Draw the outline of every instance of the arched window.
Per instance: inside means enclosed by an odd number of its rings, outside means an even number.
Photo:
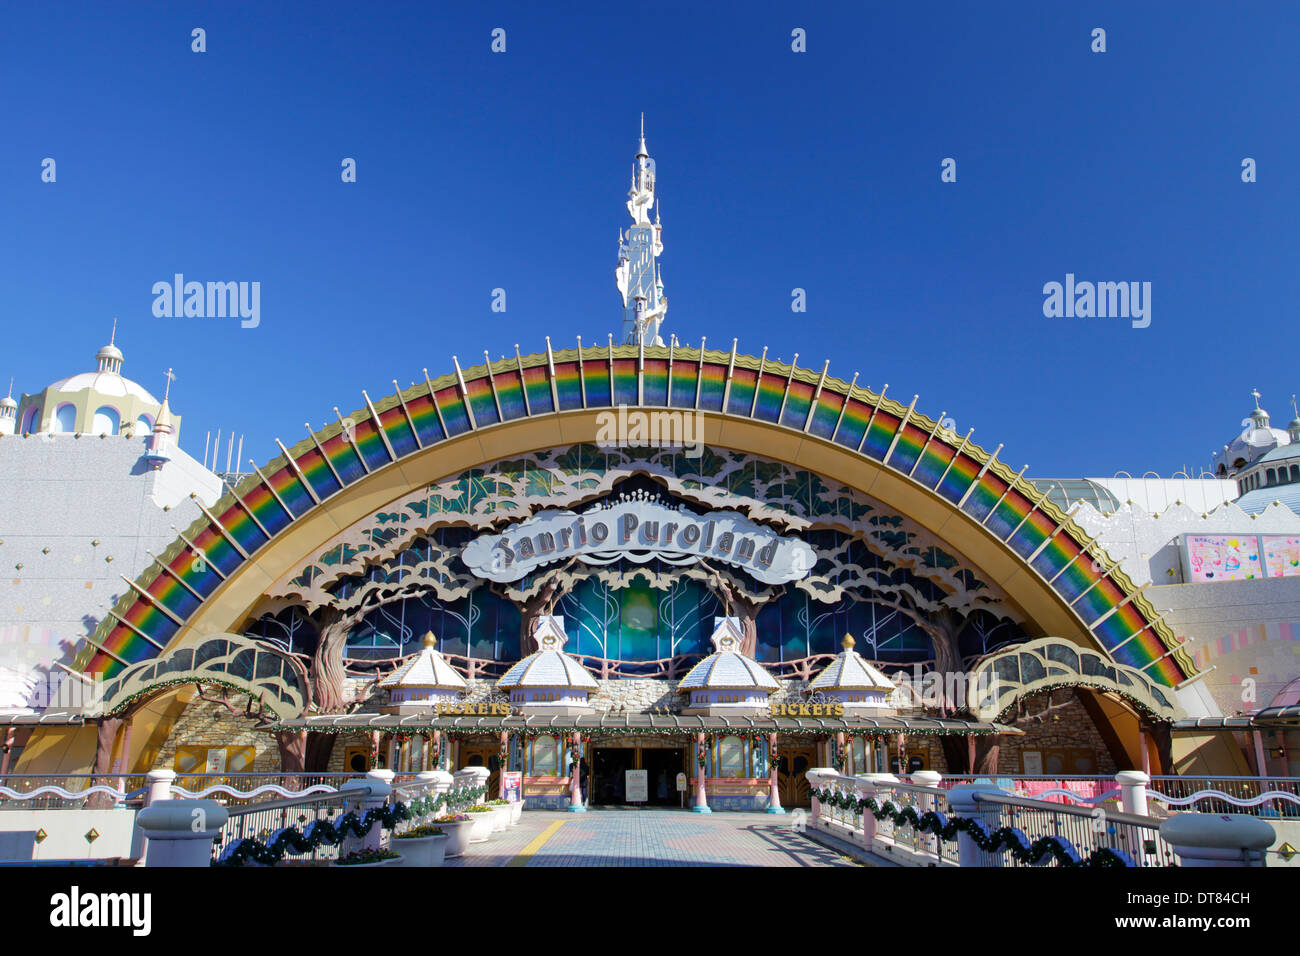
[[[59,406],[51,423],[51,431],[58,433],[71,433],[75,430],[76,411],[75,406],[70,403],[66,403]]]
[[[95,410],[92,423],[91,433],[95,435],[117,435],[120,425],[120,415],[117,410],[110,406],[102,406]]]
[[[1300,464],[1294,464],[1290,466],[1289,473],[1290,481],[1295,482],[1300,480]]]
[[[150,416],[142,414],[136,419],[134,437],[146,436],[152,434],[154,425],[152,418]]]
[[[1269,467],[1266,471],[1266,481],[1267,485],[1271,485],[1276,484],[1277,479],[1275,469]]]
[[[21,425],[19,429],[19,434],[25,434],[33,432],[37,426],[37,417],[40,410],[39,405],[31,405],[24,412]]]

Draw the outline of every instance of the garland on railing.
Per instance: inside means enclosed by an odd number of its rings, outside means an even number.
[[[914,807],[908,806],[900,810],[888,799],[882,806],[872,797],[855,798],[847,792],[814,787],[810,792],[820,803],[861,814],[867,810],[878,820],[889,819],[897,825],[911,826],[919,832],[934,834],[946,842],[954,840],[964,831],[981,851],[992,853],[1007,849],[1017,862],[1033,865],[1040,864],[1049,853],[1062,867],[1122,868],[1132,866],[1131,861],[1111,848],[1093,850],[1087,859],[1081,858],[1071,845],[1053,836],[1044,836],[1026,846],[1021,831],[1011,827],[1002,827],[990,833],[981,821],[969,818],[948,819],[941,813],[932,810],[918,815]]]
[[[432,813],[442,806],[454,810],[473,802],[485,794],[485,787],[462,787],[436,796],[429,794],[405,804],[401,802],[370,809],[360,816],[351,810],[336,821],[318,820],[310,822],[303,831],[293,826],[281,828],[271,834],[266,842],[247,837],[228,844],[213,865],[238,866],[251,862],[269,866],[279,863],[286,853],[301,854],[310,853],[322,846],[337,846],[350,834],[363,839],[377,821],[383,829],[391,829],[398,823]]]

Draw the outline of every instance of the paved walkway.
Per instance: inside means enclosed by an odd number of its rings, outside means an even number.
[[[854,866],[858,863],[812,841],[791,827],[791,817],[750,813],[693,814],[686,810],[592,810],[584,814],[550,811],[525,811],[520,824],[495,835],[485,843],[471,844],[466,857],[446,860],[446,866],[780,866],[803,867]]]

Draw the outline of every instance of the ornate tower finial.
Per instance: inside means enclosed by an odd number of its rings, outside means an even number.
[[[423,638],[423,646],[430,649],[434,648],[436,644],[436,637],[430,629]]]
[[[619,257],[616,269],[616,283],[623,301],[623,343],[629,344],[664,345],[659,330],[666,316],[667,302],[660,284],[655,260],[662,252],[662,232],[655,193],[655,163],[649,156],[644,137],[644,116],[642,112],[640,141],[635,159],[627,209],[633,221],[625,237],[620,238]],[[656,211],[655,221],[651,223],[649,215],[652,206]]]
[[[172,368],[169,368],[165,374],[167,381],[164,391],[163,404],[167,403],[169,396],[170,386],[175,378]]]
[[[115,345],[115,334],[117,321],[117,317],[114,317],[113,322],[111,335],[110,340],[110,345]]]
[[[1254,399],[1255,409],[1260,410],[1259,400],[1262,396],[1256,387],[1251,393]]]
[[[850,634],[846,633],[841,643],[842,648],[847,651],[852,649],[855,645],[855,640]]]

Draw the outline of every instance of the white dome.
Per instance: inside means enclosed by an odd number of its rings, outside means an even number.
[[[11,409],[16,409],[17,405],[16,401],[12,399],[12,397],[7,396],[0,400],[0,408]]]
[[[158,406],[158,400],[139,384],[125,378],[118,374],[109,372],[88,372],[78,374],[56,382],[49,386],[49,391],[60,394],[72,394],[92,389],[103,396],[112,397],[123,397],[132,396],[144,402]]]

